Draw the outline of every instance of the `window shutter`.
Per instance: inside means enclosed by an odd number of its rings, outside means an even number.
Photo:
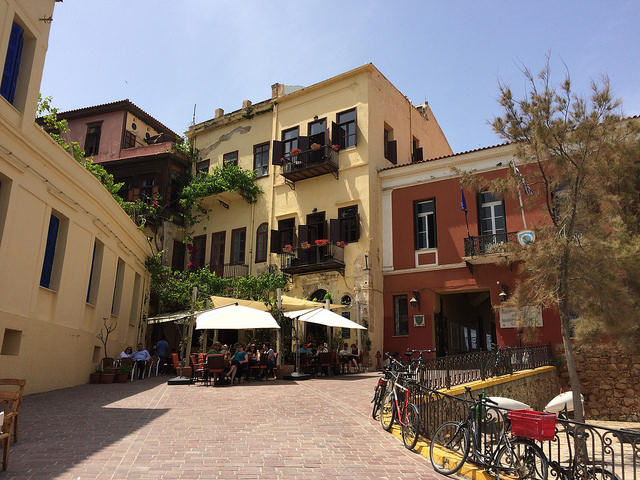
[[[357,116],[357,109],[355,108],[353,109],[354,113],[354,127],[355,131],[354,146],[357,146],[358,135]]]
[[[44,258],[40,281],[40,285],[49,289],[53,265],[55,255],[55,251],[59,226],[59,220],[55,215],[51,215],[49,225]]]
[[[322,224],[323,231],[320,237],[322,239],[328,239],[329,237],[329,229],[328,222],[325,220]]]
[[[299,243],[306,242],[308,242],[309,237],[308,234],[308,225],[299,225],[298,228],[298,239]]]
[[[2,81],[0,85],[0,94],[13,104],[15,94],[23,44],[23,30],[20,25],[13,23],[4,67]]]
[[[329,145],[331,137],[329,129],[327,128],[324,133],[324,145]]]
[[[396,164],[397,162],[397,142],[398,141],[394,140],[388,142],[388,159],[391,163]]]
[[[358,241],[360,237],[360,217],[359,213],[356,213],[355,218],[355,241]]]
[[[342,240],[340,237],[340,219],[330,219],[329,223],[330,229],[330,233],[329,231],[330,236],[329,238],[330,242],[334,245],[338,242]]]
[[[415,149],[413,154],[413,158],[412,161],[415,162],[419,162],[423,161],[423,151],[422,147],[418,147],[420,148]]]
[[[273,140],[272,149],[272,165],[282,165],[281,159],[283,155],[283,145],[281,141]]]
[[[270,251],[272,253],[280,253],[282,249],[280,231],[278,230],[271,230],[271,234]]]
[[[299,136],[298,139],[298,148],[303,151],[306,151],[310,149],[310,145],[309,138],[308,136]]]
[[[331,131],[331,141],[332,145],[337,145],[341,146],[343,145],[340,140],[341,140],[342,134],[341,136],[342,131],[335,122],[332,122]]]

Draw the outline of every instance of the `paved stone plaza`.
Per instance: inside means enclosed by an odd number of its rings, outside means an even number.
[[[298,383],[281,381],[253,382],[231,387],[167,386],[165,376],[131,383],[111,385],[87,385],[25,397],[21,411],[19,443],[12,445],[8,472],[0,473],[0,479],[203,479],[207,478],[270,479],[412,479],[441,477],[433,471],[427,459],[405,449],[401,441],[383,430],[370,416],[370,402],[377,374],[366,374],[314,379]]]

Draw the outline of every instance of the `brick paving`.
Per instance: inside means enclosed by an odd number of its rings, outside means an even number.
[[[12,445],[8,471],[0,474],[0,480],[19,479],[243,479],[404,479],[441,478],[431,467],[427,459],[404,448],[402,442],[382,429],[370,416],[370,401],[377,375],[372,373],[315,379],[302,382],[252,382],[230,387],[167,386],[165,376],[126,384],[108,385],[86,385],[25,397],[21,410],[19,443]]]

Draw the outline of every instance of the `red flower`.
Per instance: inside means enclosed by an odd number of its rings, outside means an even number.
[[[190,269],[195,268],[198,266],[193,262],[189,262],[187,265],[187,269]]]

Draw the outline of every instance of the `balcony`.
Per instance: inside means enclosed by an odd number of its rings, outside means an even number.
[[[338,179],[338,171],[339,167],[338,156],[338,152],[333,150],[330,145],[326,145],[317,150],[306,150],[301,152],[296,156],[285,155],[283,165],[282,174],[285,178],[285,182],[293,189],[295,186],[295,182],[331,173]]]
[[[329,244],[325,246],[312,246],[308,249],[298,248],[293,249],[290,253],[284,252],[280,254],[280,268],[283,273],[292,274],[300,274],[331,270],[336,270],[344,275],[344,270],[345,266],[344,259],[344,248]]]
[[[464,239],[464,260],[471,264],[480,264],[495,263],[497,257],[506,256],[506,249],[504,244],[508,242],[514,242],[517,238],[517,232],[510,232],[506,233],[501,233],[469,237]]]
[[[225,264],[223,265],[211,265],[210,269],[217,276],[221,278],[246,277],[248,277],[248,265],[242,264]]]

